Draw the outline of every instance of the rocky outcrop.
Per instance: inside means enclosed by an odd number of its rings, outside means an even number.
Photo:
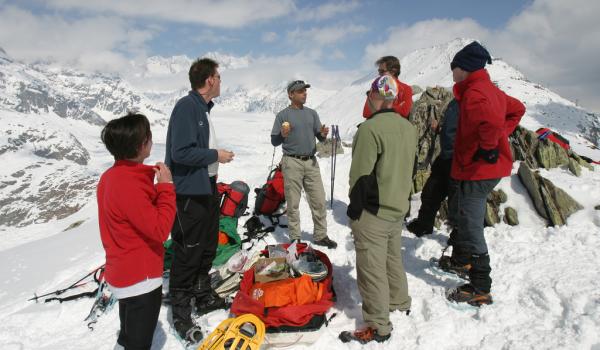
[[[514,208],[510,207],[505,207],[503,221],[507,224],[511,226],[515,226],[519,224],[518,216],[517,212]]]
[[[520,126],[518,126],[510,137],[510,142],[514,160],[520,160],[525,162],[531,169],[542,168],[549,169],[559,167],[567,167],[575,176],[580,176],[581,170],[581,165],[593,171],[593,167],[571,150],[566,150],[556,143],[547,139],[539,140],[537,134]]]
[[[568,217],[573,213],[583,208],[582,206],[564,191],[556,186],[550,181],[541,176],[538,171],[532,171],[530,167],[524,162],[520,166],[518,172],[519,178],[527,190],[534,204],[534,206],[539,215],[546,219],[549,226],[564,225]]]
[[[431,163],[440,152],[439,142],[437,140],[438,135],[431,130],[431,122],[434,120],[439,124],[443,122],[443,116],[448,103],[452,100],[453,96],[451,91],[442,87],[428,87],[417,101],[413,105],[410,116],[410,120],[417,129],[418,136],[417,155],[415,174],[413,182],[413,194],[421,191],[429,175]]]
[[[334,148],[333,143],[331,138],[327,138],[324,142],[319,142],[316,144],[317,154],[316,152],[317,157],[322,158],[330,157],[332,153],[332,149]],[[343,146],[342,142],[338,141],[335,148],[336,152],[336,154],[343,154],[344,152],[342,145]]]
[[[486,206],[487,206],[486,214],[484,218],[485,226],[492,226],[500,222],[500,208],[499,210],[501,204],[507,202],[507,197],[506,193],[501,190],[493,191],[488,195]]]

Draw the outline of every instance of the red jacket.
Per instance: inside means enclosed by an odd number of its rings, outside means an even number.
[[[459,103],[460,108],[459,119],[455,141],[451,175],[455,180],[477,180],[501,178],[510,175],[513,161],[507,137],[514,131],[525,111],[525,106],[518,100],[506,94],[494,85],[485,69],[480,69],[470,74],[467,79],[454,85],[454,94]],[[495,164],[491,164],[482,159],[473,162],[473,157],[478,148],[489,150],[499,148],[499,158]]]
[[[129,161],[118,161],[101,176],[97,190],[98,213],[101,239],[106,253],[106,280],[110,285],[121,288],[130,286],[147,279],[162,276],[164,252],[163,242],[168,238],[176,213],[176,206],[174,185],[170,183],[161,183],[154,185],[154,172],[153,167]]]
[[[412,97],[412,89],[409,85],[402,83],[399,79],[395,78],[399,88],[399,92],[398,96],[394,102],[392,107],[395,111],[395,112],[408,119],[413,104]],[[363,108],[363,117],[367,119],[371,117],[373,113],[371,112],[368,103],[367,99]]]

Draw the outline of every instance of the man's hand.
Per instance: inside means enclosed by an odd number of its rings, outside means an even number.
[[[233,152],[221,149],[217,149],[218,155],[218,162],[221,163],[228,163],[232,161],[234,157],[234,153]]]
[[[320,131],[321,134],[323,138],[326,138],[329,132],[329,127],[328,127],[324,124],[322,124]]]
[[[430,127],[431,129],[434,133],[438,133],[439,132],[438,128],[439,124],[437,120],[434,118],[433,117],[430,123]]]
[[[496,149],[487,150],[480,148],[479,147],[473,157],[473,161],[477,161],[480,159],[482,159],[488,163],[493,164],[497,162],[499,155],[499,151],[496,147]]]
[[[156,179],[158,183],[172,183],[172,176],[169,168],[162,162],[157,162],[155,167],[154,168]]]
[[[289,122],[283,122],[281,126],[281,133],[282,137],[287,138],[290,132],[291,128],[291,126]]]

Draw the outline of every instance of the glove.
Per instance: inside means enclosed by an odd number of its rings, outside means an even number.
[[[499,151],[496,147],[496,149],[487,150],[480,148],[479,147],[473,157],[473,161],[477,161],[480,159],[482,159],[488,163],[493,164],[497,162],[499,155]]]

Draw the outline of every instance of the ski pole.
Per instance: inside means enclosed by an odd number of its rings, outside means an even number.
[[[331,193],[330,200],[330,204],[331,210],[333,207],[333,200],[334,172],[334,164],[335,144],[334,146],[335,140],[334,135],[335,125],[331,125],[332,133],[331,141],[332,143],[331,162],[330,181]]]

